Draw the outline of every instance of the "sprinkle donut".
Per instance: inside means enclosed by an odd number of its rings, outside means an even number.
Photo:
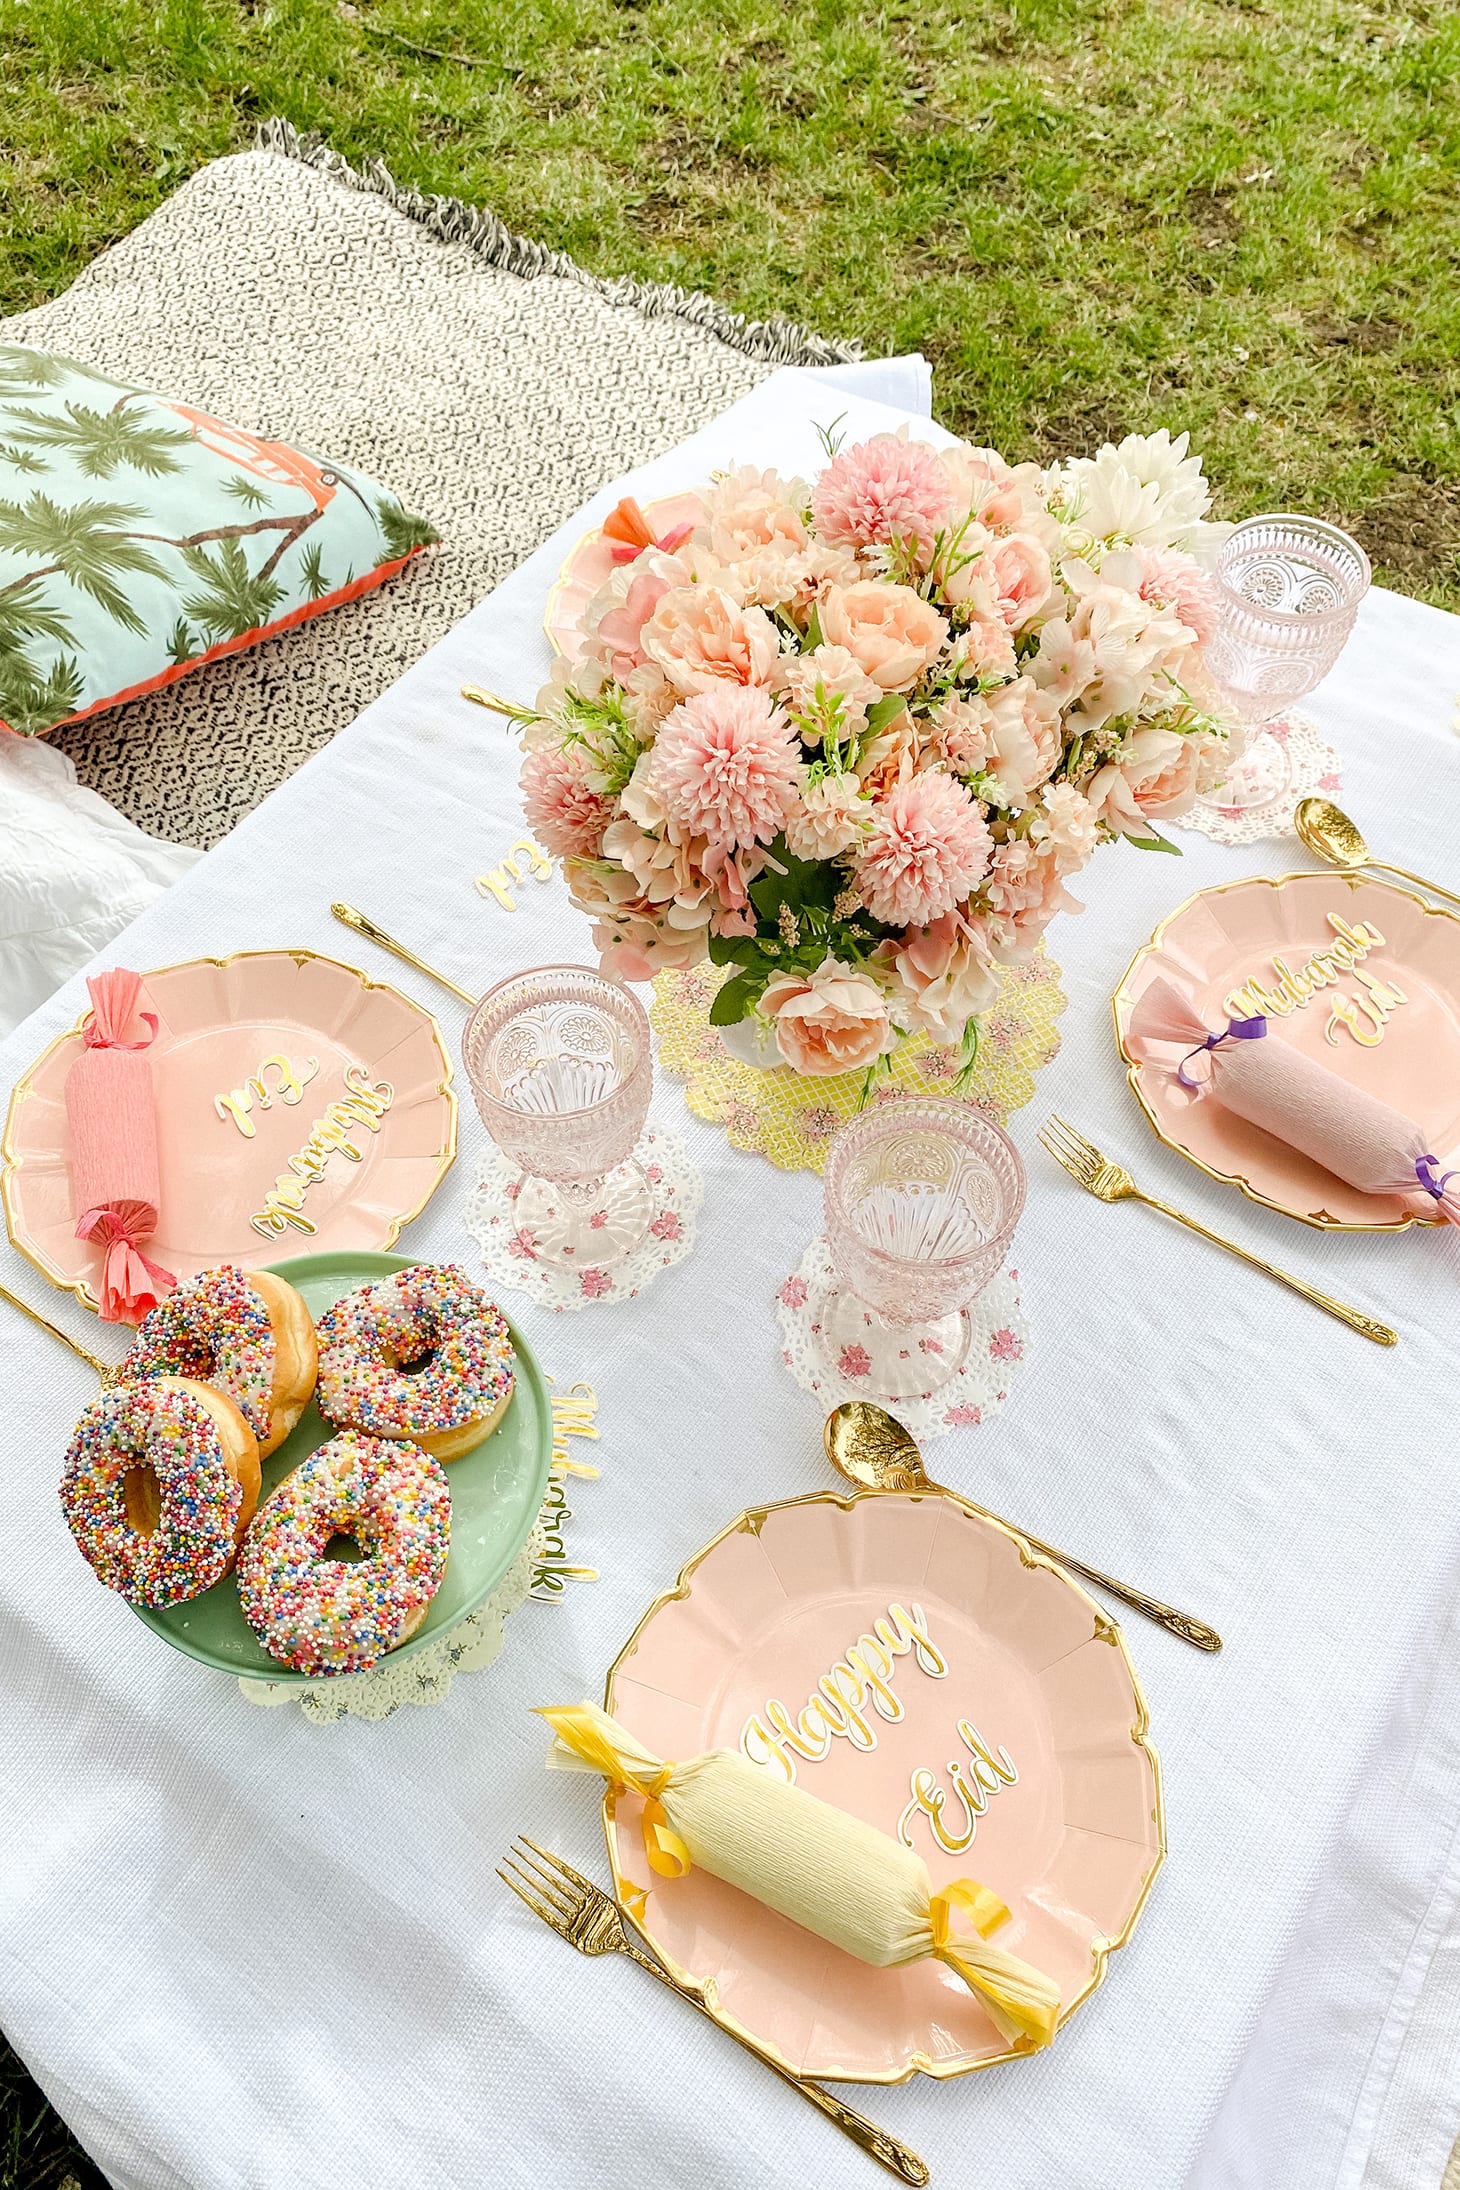
[[[245,1616],[267,1653],[295,1671],[327,1675],[366,1669],[413,1634],[422,1622],[446,1570],[452,1504],[444,1470],[434,1458],[410,1445],[345,1431],[314,1451],[272,1494],[255,1518],[238,1561],[238,1595]],[[337,1533],[354,1537],[366,1556],[354,1563],[325,1557],[326,1546]]]
[[[289,1283],[267,1271],[248,1272],[229,1264],[186,1280],[146,1315],[118,1374],[129,1382],[160,1376],[184,1376],[212,1386],[233,1401],[256,1436],[261,1459],[269,1457],[295,1427],[315,1387],[317,1352],[313,1320],[303,1298]]]
[[[104,1585],[133,1602],[159,1608],[195,1598],[228,1572],[257,1505],[261,1482],[256,1438],[236,1406],[222,1394],[189,1378],[159,1377],[142,1385],[111,1385],[87,1408],[76,1427],[65,1461],[60,1492],[65,1517],[78,1546]]]
[[[390,1439],[410,1439],[442,1462],[469,1451],[496,1427],[510,1400],[514,1379],[510,1333],[505,1317],[458,1265],[416,1265],[348,1295],[320,1319],[317,1406],[329,1423]]]

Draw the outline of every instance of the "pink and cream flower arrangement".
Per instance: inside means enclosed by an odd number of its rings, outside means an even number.
[[[605,969],[632,981],[706,957],[731,969],[711,1012],[722,1027],[756,1014],[791,1067],[815,1075],[865,1068],[914,1030],[973,1052],[978,1016],[997,993],[997,967],[1027,958],[1056,911],[1081,909],[1066,886],[1105,841],[1168,849],[1157,824],[1224,779],[1234,753],[1203,658],[1217,609],[1202,563],[1209,492],[1198,461],[1164,431],[1042,470],[963,443],[942,449],[891,433],[836,450],[814,485],[744,466],[699,492],[700,521],[656,540],[635,504],[621,504],[606,527],[616,567],[581,615],[582,654],[560,662],[525,724],[524,800],[530,827],[563,864],[573,899],[591,919]]]

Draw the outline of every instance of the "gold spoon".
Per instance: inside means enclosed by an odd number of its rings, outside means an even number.
[[[1375,859],[1357,825],[1331,801],[1310,796],[1298,803],[1293,822],[1300,839],[1316,856],[1341,869],[1369,868],[1401,878],[1460,907],[1460,896],[1436,883],[1409,870]]]
[[[104,1385],[109,1384],[117,1373],[115,1367],[101,1359],[5,1286],[0,1285],[0,1297],[71,1350],[94,1369]]]
[[[832,1466],[847,1479],[872,1489],[941,1492],[947,1488],[929,1479],[917,1444],[905,1427],[879,1406],[863,1401],[848,1401],[834,1408],[824,1422],[823,1441]],[[1215,1629],[1058,1550],[971,1500],[961,1491],[948,1492],[963,1504],[1021,1535],[1033,1551],[1077,1573],[1200,1650],[1216,1654],[1223,1646]]]
[[[337,900],[329,908],[336,919],[404,962],[457,997],[473,1009],[478,999],[437,969],[433,967],[355,908]]]

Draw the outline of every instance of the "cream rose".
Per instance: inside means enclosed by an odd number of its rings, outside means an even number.
[[[948,638],[948,622],[911,588],[881,581],[867,580],[829,588],[820,603],[820,623],[824,638],[833,645],[845,648],[883,693],[907,689],[937,657]]]
[[[954,911],[922,930],[910,931],[892,961],[897,984],[892,1003],[912,1031],[925,1031],[938,1043],[959,1041],[968,1020],[989,1007],[998,995],[999,980],[991,961],[988,939],[982,927]]]
[[[677,587],[663,595],[642,630],[639,642],[644,653],[657,663],[676,690],[686,696],[725,681],[746,685],[766,685],[773,675],[779,655],[779,642],[773,621],[759,607],[742,607],[720,586]]]
[[[775,1021],[777,1046],[784,1061],[798,1072],[814,1076],[831,1076],[867,1067],[892,1044],[893,1036],[885,995],[874,980],[828,955],[810,977],[790,973],[773,979],[763,994],[759,1009]]]
[[[1150,817],[1157,815],[1179,816],[1191,809],[1197,794],[1202,748],[1196,735],[1184,735],[1151,727],[1137,731],[1119,755],[1095,774],[1085,791],[1094,816],[1122,835],[1140,837],[1151,835]]]

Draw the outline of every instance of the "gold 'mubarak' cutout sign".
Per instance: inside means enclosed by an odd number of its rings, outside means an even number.
[[[372,1082],[363,1066],[350,1065],[344,1070],[345,1096],[331,1103],[316,1122],[302,1148],[291,1157],[249,1222],[265,1238],[278,1238],[291,1226],[309,1235],[318,1228],[303,1212],[304,1196],[323,1176],[330,1158],[337,1153],[352,1162],[361,1162],[370,1143],[363,1134],[378,1134],[381,1118],[392,1105],[396,1094],[389,1081]]]
[[[1362,961],[1387,940],[1371,923],[1361,921],[1351,926],[1335,912],[1325,916],[1337,940],[1326,950],[1313,952],[1296,972],[1280,955],[1272,957],[1273,985],[1253,978],[1228,994],[1223,1007],[1230,1018],[1285,1017],[1306,1007],[1320,990],[1338,989],[1340,981],[1353,978],[1360,993],[1332,996],[1325,1031],[1326,1040],[1336,1047],[1342,1029],[1363,1047],[1377,1046],[1383,1039],[1391,1012],[1408,1000],[1405,992],[1363,966]]]
[[[549,1483],[544,1503],[544,1544],[528,1594],[540,1601],[559,1601],[568,1581],[592,1582],[598,1578],[597,1569],[568,1562],[564,1527],[574,1517],[563,1492],[563,1478],[572,1476],[595,1481],[600,1471],[592,1465],[568,1457],[567,1442],[572,1435],[597,1440],[599,1433],[594,1421],[599,1403],[593,1387],[580,1381],[551,1397],[553,1436]]]

